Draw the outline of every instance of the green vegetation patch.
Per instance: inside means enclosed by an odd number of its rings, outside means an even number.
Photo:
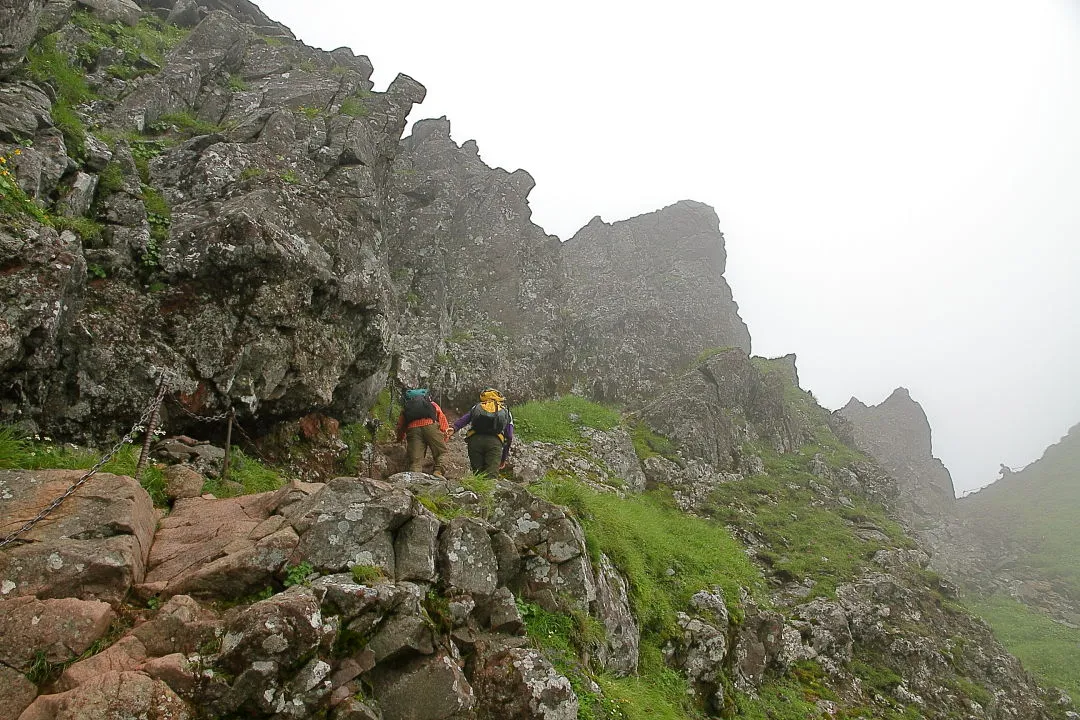
[[[198,118],[190,111],[163,113],[153,125],[151,129],[157,132],[166,132],[172,128],[184,136],[192,137],[217,133],[222,131],[221,127],[215,124],[204,121]]]
[[[1080,630],[1063,625],[1019,602],[1002,596],[971,598],[966,604],[970,610],[987,621],[1002,644],[1024,663],[1025,668],[1037,675],[1047,684],[1060,687],[1068,692],[1075,702],[1080,702],[1080,677],[1075,670],[1080,667]]]
[[[79,60],[87,67],[92,67],[102,49],[109,48],[121,51],[124,56],[119,66],[124,74],[133,77],[156,71],[155,64],[160,66],[164,62],[166,53],[185,38],[189,31],[167,23],[152,14],[144,14],[139,23],[133,27],[120,22],[105,23],[88,11],[79,10],[72,15],[72,23],[86,32],[90,39],[79,47],[77,54]],[[146,63],[142,56],[151,60],[153,64]]]
[[[631,437],[634,449],[639,459],[643,461],[650,457],[660,456],[675,462],[680,462],[675,445],[670,439],[655,432],[643,422],[639,422],[631,429]]]
[[[741,611],[738,601],[740,587],[745,587],[758,597],[764,596],[764,584],[760,572],[748,559],[743,548],[724,527],[712,521],[689,516],[675,508],[668,497],[658,491],[624,498],[591,490],[574,480],[550,476],[532,489],[551,501],[569,507],[582,522],[591,553],[605,553],[628,578],[631,602],[644,634],[661,641],[677,634],[676,613],[685,610],[691,596],[698,591],[718,586],[723,589],[729,608],[736,618]]]
[[[553,400],[528,402],[513,409],[515,432],[524,441],[539,441],[555,443],[571,443],[583,440],[580,428],[589,427],[601,430],[612,430],[620,424],[620,415],[618,410],[575,395],[565,395]]]
[[[239,447],[233,446],[230,456],[230,461],[228,481],[232,483],[238,483],[240,487],[229,485],[216,478],[207,480],[203,488],[203,493],[211,493],[220,498],[269,492],[281,488],[287,482],[278,472],[258,460],[247,456]]]
[[[30,438],[16,428],[9,426],[0,426],[0,469],[17,469],[32,470],[55,469],[87,470],[94,466],[103,454],[98,451],[69,444],[55,444],[48,438]],[[113,458],[101,468],[101,472],[134,477],[142,447],[129,444],[121,448]],[[141,484],[151,497],[155,506],[161,507],[166,504],[164,476],[162,470],[149,463],[142,473]]]
[[[911,544],[897,524],[886,517],[883,508],[853,497],[850,507],[824,507],[814,485],[830,489],[831,481],[810,474],[806,468],[814,453],[779,456],[761,450],[767,473],[718,485],[711,495],[709,513],[716,519],[751,532],[763,539],[769,549],[758,556],[781,580],[794,581],[810,578],[815,582],[813,595],[833,597],[837,586],[856,578],[870,565],[872,556],[880,549]]]

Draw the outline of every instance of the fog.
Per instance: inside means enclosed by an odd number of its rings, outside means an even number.
[[[729,279],[758,355],[796,353],[803,385],[828,408],[841,407],[851,395],[875,405],[901,384],[923,405],[933,427],[935,452],[952,471],[958,494],[990,483],[1001,462],[1019,469],[1080,420],[1080,30],[1080,4],[1067,0],[874,3],[852,2],[672,2],[648,4],[550,1],[539,5],[487,2],[354,3],[343,0],[263,0],[257,4],[310,44],[329,49],[345,45],[373,60],[377,90],[402,71],[425,84],[429,95],[410,118],[449,116],[455,141],[476,140],[488,165],[528,169],[538,183],[530,198],[536,223],[565,239],[596,215],[613,222],[689,197],[715,206],[727,241]]]

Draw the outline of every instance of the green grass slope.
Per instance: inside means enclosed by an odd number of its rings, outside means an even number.
[[[959,513],[985,536],[1000,537],[1019,547],[1023,564],[1062,584],[1076,600],[1080,601],[1080,467],[1080,425],[1076,425],[1059,443],[1048,448],[1042,458],[1019,472],[1010,474],[992,485],[961,500],[958,505]]]

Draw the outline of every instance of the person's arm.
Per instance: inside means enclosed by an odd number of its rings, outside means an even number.
[[[505,438],[502,455],[501,464],[503,466],[507,462],[510,450],[513,440],[513,421],[511,417],[506,429]]]
[[[397,441],[400,442],[405,439],[405,416],[403,411],[399,416],[396,428],[397,432]]]
[[[453,425],[453,429],[455,433],[471,423],[471,410],[458,419]]]
[[[441,432],[445,435],[447,435],[449,431],[449,425],[446,417],[440,406],[436,403],[432,402],[437,414],[437,421]]]

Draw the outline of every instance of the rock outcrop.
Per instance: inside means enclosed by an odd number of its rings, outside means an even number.
[[[595,218],[564,245],[563,263],[567,273],[567,328],[566,377],[584,394],[610,401],[624,402],[653,397],[673,374],[688,368],[703,351],[716,348],[738,348],[750,354],[750,336],[723,276],[727,262],[724,241],[715,211],[699,202],[683,201],[655,212],[611,224]]]
[[[898,387],[885,401],[875,406],[867,406],[853,397],[837,414],[849,423],[855,445],[882,464],[899,483],[902,506],[915,514],[932,518],[950,514],[955,504],[955,493],[950,473],[942,462],[933,456],[930,425],[921,406],[912,399],[907,389]]]

